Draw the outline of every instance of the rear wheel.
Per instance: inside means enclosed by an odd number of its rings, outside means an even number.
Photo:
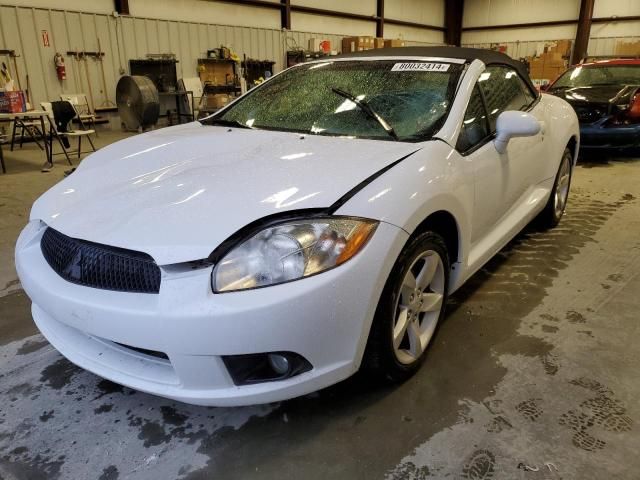
[[[540,226],[545,229],[552,228],[558,224],[565,211],[569,193],[572,171],[573,157],[570,149],[566,148],[563,155],[550,196],[544,209],[540,214],[537,219]]]
[[[423,360],[428,346],[444,313],[447,296],[450,263],[445,243],[441,236],[433,232],[427,232],[419,235],[409,242],[398,259],[387,281],[377,308],[370,334],[363,364],[364,369],[378,377],[393,381],[403,381],[417,371]]]

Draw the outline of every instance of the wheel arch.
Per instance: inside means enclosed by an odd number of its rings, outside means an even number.
[[[572,135],[569,140],[567,144],[567,148],[568,148],[572,151],[573,157],[573,164],[575,165],[576,162],[578,157],[579,144],[576,135]]]
[[[460,228],[458,222],[453,214],[446,210],[439,210],[430,214],[423,220],[419,223],[411,234],[411,238],[427,231],[432,231],[442,236],[445,242],[450,258],[450,263],[453,264],[462,260],[461,247]]]

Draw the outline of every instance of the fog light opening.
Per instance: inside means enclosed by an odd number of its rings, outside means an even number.
[[[290,363],[286,356],[280,354],[270,353],[268,357],[269,364],[276,374],[283,376],[289,372],[290,368]]]
[[[309,361],[297,353],[280,351],[252,354],[223,356],[222,359],[235,385],[246,385],[287,379],[308,371],[313,368]]]

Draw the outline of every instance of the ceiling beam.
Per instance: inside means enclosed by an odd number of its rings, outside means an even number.
[[[273,1],[261,0],[218,0],[224,3],[229,3],[250,6],[267,8],[278,9],[282,9],[282,4]]]
[[[281,6],[280,5],[281,20],[281,29],[291,30],[291,7],[290,0],[280,0]]]
[[[630,21],[640,21],[640,14],[635,16],[622,16],[600,17],[596,17],[592,18],[592,23],[608,23]]]
[[[377,26],[381,23],[386,23],[391,24],[444,32],[445,28],[440,26],[387,18],[384,17],[384,5],[381,16],[378,10],[375,15],[369,15],[353,13],[299,5],[291,5],[289,0],[281,0],[277,2],[265,0],[217,0],[221,2],[226,3],[264,8],[277,9],[281,11],[285,10],[289,10],[289,25],[291,28],[290,12],[295,12],[327,16],[341,18],[365,21],[375,21]]]
[[[433,25],[407,21],[388,18],[385,18],[384,20],[386,24],[391,24],[395,25],[412,27],[443,32],[446,31],[444,27]]]
[[[296,12],[321,15],[342,18],[360,20],[371,21],[377,18],[373,15],[369,15],[359,14],[319,8],[299,5],[291,5],[291,10]]]
[[[519,23],[512,24],[492,25],[465,27],[461,28],[463,32],[470,31],[483,31],[487,30],[510,29],[529,28],[551,26],[571,25],[577,23],[577,20],[560,20],[556,21],[545,21],[541,22]]]
[[[592,23],[595,0],[581,0],[580,12],[579,13],[578,24],[570,63],[573,64],[579,63],[582,59],[586,57]]]
[[[461,28],[463,32],[470,31],[480,31],[506,29],[530,28],[539,27],[554,26],[573,25],[578,23],[578,19],[574,20],[566,20],[548,21],[524,23],[510,24],[492,25],[465,27]],[[608,23],[634,21],[640,21],[640,16],[614,16],[610,17],[593,17],[591,23]]]
[[[384,0],[376,0],[376,12],[377,16],[376,23],[376,37],[380,37],[380,38],[384,37]]]
[[[464,0],[445,0],[445,43],[450,45],[459,46],[461,45],[462,22],[463,16]]]

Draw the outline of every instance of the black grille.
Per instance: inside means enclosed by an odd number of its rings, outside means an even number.
[[[598,120],[607,115],[607,111],[606,107],[601,106],[597,105],[581,106],[574,105],[574,109],[580,123],[592,123]]]
[[[67,281],[85,286],[102,289],[126,292],[149,293],[159,293],[161,274],[159,268],[150,256],[141,252],[132,251],[71,238],[51,228],[47,228],[41,240],[41,249],[45,258],[54,271]]]

